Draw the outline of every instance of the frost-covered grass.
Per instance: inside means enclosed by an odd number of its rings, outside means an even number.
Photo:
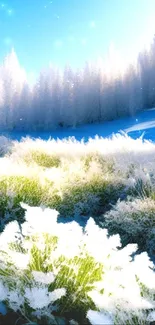
[[[153,266],[146,253],[139,255],[132,261],[131,254],[136,251],[137,246],[133,244],[129,245],[122,249],[118,235],[107,237],[107,231],[97,226],[91,217],[88,221],[84,230],[75,222],[65,224],[57,223],[57,210],[34,208],[22,205],[26,211],[25,221],[20,228],[16,221],[10,222],[0,236],[0,300],[4,302],[8,308],[24,316],[27,321],[37,324],[64,324],[74,319],[80,324],[86,324],[86,318],[93,324],[148,324],[155,310],[155,274],[153,270]]]
[[[34,140],[29,138],[24,138],[21,142],[15,141],[11,143],[2,136],[1,147],[4,148],[4,144],[8,143],[9,151],[5,150],[4,155],[0,160],[0,186],[1,230],[6,222],[18,216],[19,220],[23,218],[23,210],[20,205],[21,201],[33,206],[43,206],[57,209],[62,217],[66,217],[92,216],[104,222],[104,213],[109,210],[116,204],[118,199],[125,200],[128,194],[134,200],[137,196],[142,200],[147,197],[154,201],[155,197],[155,144],[148,141],[143,141],[141,138],[134,140],[124,134],[118,134],[109,139],[98,138],[91,139],[86,143],[77,141],[73,138],[66,140],[57,140],[50,139],[46,141],[39,139]],[[124,223],[124,219],[121,215],[122,227],[127,227]],[[151,228],[151,232],[155,231]]]
[[[105,159],[103,155],[94,148],[90,149],[83,143],[79,143],[71,140],[62,142],[35,140],[27,139],[20,143],[17,142],[13,143],[12,153],[0,160],[0,186],[2,205],[7,194],[9,192],[15,205],[22,201],[31,205],[42,205],[58,209],[62,216],[89,215],[91,214],[98,215],[108,209],[111,202],[116,202],[125,185],[120,173],[116,173],[113,167],[113,161]]]
[[[72,138],[68,140],[54,140],[44,141],[39,139],[35,140],[28,138],[18,141],[11,142],[3,138],[0,145],[3,149],[0,161],[0,231],[4,230],[0,236],[0,300],[5,302],[7,306],[25,317],[28,323],[39,324],[68,324],[69,321],[95,325],[102,324],[149,324],[155,313],[155,274],[153,270],[153,264],[149,261],[146,250],[151,258],[155,258],[155,144],[141,139],[134,140],[123,134],[114,136],[110,139],[97,138],[91,139],[86,143],[77,141]],[[57,213],[67,221],[68,217],[89,219],[84,230],[75,222],[64,224],[57,222]],[[145,252],[138,255],[131,261],[130,255],[138,250]],[[90,216],[94,218],[101,227],[97,226]]]
[[[96,169],[88,168],[80,173],[79,163],[77,166],[70,164],[70,166],[65,166],[59,169],[53,168],[49,170],[42,170],[37,168],[37,173],[30,168],[26,167],[18,166],[17,169],[11,169],[11,173],[4,174],[0,175],[0,181],[1,201],[5,196],[9,192],[13,202],[19,203],[22,201],[31,205],[44,205],[49,207],[56,208],[60,211],[63,216],[85,215],[89,215],[91,212],[96,213],[110,203],[113,196],[114,203],[119,197],[119,193],[124,186],[120,178],[115,179],[111,174],[107,175],[101,174],[101,170],[97,168]],[[20,174],[22,170],[24,174]],[[111,194],[111,198],[110,198],[109,194]]]

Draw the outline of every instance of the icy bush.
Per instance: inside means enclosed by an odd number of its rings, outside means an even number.
[[[142,199],[138,199],[125,201],[118,201],[116,205],[108,212],[104,216],[105,221],[103,224],[104,227],[107,227],[110,233],[119,233],[121,236],[123,244],[132,243],[138,243],[140,249],[147,250],[151,255],[151,256],[155,254],[155,201],[150,198],[146,198]]]
[[[39,324],[59,324],[60,319],[66,322],[75,323],[76,320],[81,324],[86,322],[86,315],[92,324],[149,324],[148,320],[155,311],[155,274],[153,270],[153,265],[149,260],[146,253],[137,256],[133,262],[130,255],[138,249],[136,245],[131,244],[122,249],[118,235],[108,237],[107,230],[99,228],[90,217],[84,230],[75,222],[64,224],[57,222],[58,212],[54,210],[32,207],[22,204],[22,208],[26,210],[25,221],[20,227],[16,221],[8,223],[0,237],[0,298],[10,309],[23,315],[27,321]]]
[[[132,196],[136,197],[143,198],[149,197],[155,199],[155,172],[153,166],[151,169],[146,166],[145,168],[140,166],[131,165],[130,167],[129,165],[129,170],[127,176],[126,185],[127,183],[127,193]]]
[[[141,254],[136,256],[133,262],[130,263],[130,265],[124,265],[124,270],[117,269],[111,270],[108,274],[104,276],[104,280],[106,283],[106,287],[104,287],[103,283],[98,282],[96,289],[90,292],[90,296],[93,300],[95,304],[99,311],[88,310],[87,316],[91,323],[96,325],[99,324],[117,324],[115,325],[124,324],[128,324],[132,325],[143,324],[143,325],[150,324],[150,320],[151,321],[155,320],[155,315],[153,310],[154,301],[152,306],[151,298],[154,299],[155,283],[155,273],[152,272],[153,268],[153,263],[149,261],[149,259],[146,253]],[[129,245],[123,250],[130,249],[130,245]],[[137,281],[135,285],[135,274]],[[149,294],[150,299],[146,298]],[[100,288],[103,286],[103,289]]]

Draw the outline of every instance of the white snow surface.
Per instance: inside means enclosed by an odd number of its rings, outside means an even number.
[[[130,136],[135,139],[141,136],[145,139],[155,141],[155,108],[151,109],[145,110],[137,114],[133,117],[127,117],[111,121],[106,121],[101,123],[97,123],[84,125],[79,126],[75,128],[61,128],[48,132],[0,132],[0,134],[8,137],[12,139],[20,140],[23,137],[29,136],[33,138],[40,138],[47,141],[50,137],[56,139],[62,139],[70,137],[74,137],[78,140],[84,139],[85,142],[90,138],[94,138],[96,135],[102,137],[109,137],[113,134],[120,133],[118,132],[124,131]]]

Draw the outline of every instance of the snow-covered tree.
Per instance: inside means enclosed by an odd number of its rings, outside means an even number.
[[[62,98],[61,115],[63,120],[61,121],[62,125],[68,126],[72,126],[74,123],[75,115],[76,113],[74,105],[73,91],[74,85],[74,74],[70,66],[69,65],[65,67],[63,76],[62,89]]]
[[[50,130],[57,127],[71,126],[75,127],[80,124],[87,123],[92,123],[98,121],[115,119],[125,115],[134,115],[139,109],[155,107],[155,36],[149,50],[140,52],[136,63],[129,65],[126,68],[121,57],[113,45],[110,46],[109,53],[105,59],[100,58],[95,62],[86,62],[84,67],[75,71],[68,65],[61,71],[52,65],[41,71],[37,80],[33,87],[28,84],[25,71],[20,65],[14,49],[6,56],[0,67],[0,129],[6,128],[12,130],[12,129],[39,130]]]
[[[3,98],[4,102],[3,102],[5,110],[5,119],[4,126],[11,128],[15,127],[14,126],[16,113],[15,112],[18,106],[18,102],[23,85],[26,79],[26,74],[24,70],[20,67],[17,56],[13,48],[11,52],[11,53],[6,56],[2,65],[1,70],[1,81],[3,85]]]

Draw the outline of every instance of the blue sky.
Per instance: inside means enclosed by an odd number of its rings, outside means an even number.
[[[65,63],[69,63],[74,67],[82,66],[86,60],[93,60],[100,56],[104,56],[108,51],[110,43],[113,43],[118,50],[126,57],[134,56],[143,45],[143,43],[149,42],[155,32],[155,0],[50,0],[7,0],[0,3],[0,61],[13,46],[22,65],[30,74],[36,73],[51,62],[61,67],[65,66]]]

